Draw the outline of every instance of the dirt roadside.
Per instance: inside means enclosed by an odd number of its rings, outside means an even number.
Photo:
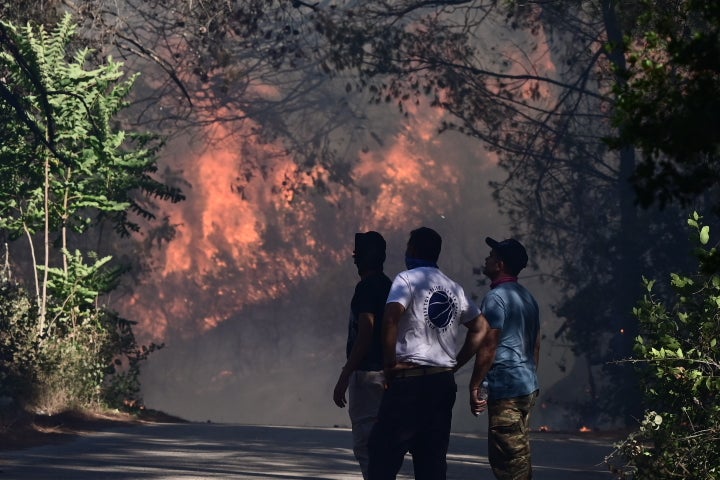
[[[11,415],[4,415],[0,424],[0,451],[15,450],[70,441],[80,435],[117,427],[137,425],[149,423],[185,423],[185,420],[158,411],[145,409],[139,409],[132,412],[126,412],[107,410],[98,411],[84,410],[71,410],[52,415],[34,414],[25,411],[15,412]]]

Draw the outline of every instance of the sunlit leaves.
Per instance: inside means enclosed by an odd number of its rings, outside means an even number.
[[[650,408],[638,431],[619,444],[618,452],[625,457],[621,462],[626,462],[617,472],[632,473],[637,480],[679,477],[717,479],[720,475],[720,466],[716,452],[720,421],[720,405],[717,401],[720,390],[720,352],[717,347],[720,328],[720,282],[713,258],[712,248],[707,246],[710,240],[708,230],[696,212],[688,222],[700,245],[695,251],[699,264],[698,273],[691,275],[672,274],[671,282],[675,291],[675,297],[665,302],[655,297],[651,288],[635,310],[641,325],[641,335],[635,342],[635,363],[643,375],[646,406]]]
[[[703,226],[699,233],[699,238],[702,245],[706,245],[708,243],[709,239],[709,226]]]
[[[33,138],[8,109],[4,119],[18,130],[17,137],[8,140],[15,150],[3,145],[2,156],[11,159],[3,168],[7,175],[16,179],[0,192],[4,201],[0,206],[5,227],[16,236],[24,230],[36,231],[42,224],[37,212],[44,208],[38,200],[42,198],[43,176],[41,159],[48,158],[50,166],[51,204],[64,205],[64,210],[54,209],[50,222],[53,229],[70,228],[83,232],[100,211],[113,219],[119,232],[126,233],[137,230],[137,224],[122,213],[131,210],[140,210],[149,217],[153,215],[138,204],[135,192],[145,192],[171,202],[183,199],[181,193],[154,180],[150,176],[156,169],[156,152],[162,142],[158,138],[115,130],[113,117],[127,105],[127,98],[136,76],[125,79],[121,64],[109,57],[103,66],[91,68],[89,58],[91,51],[85,48],[73,51],[68,46],[77,28],[68,15],[51,32],[29,26],[21,29],[5,23],[3,28],[10,36],[4,39],[0,67],[8,78],[13,90],[24,103],[24,111],[44,133],[45,139],[53,148],[42,149],[41,139]]]

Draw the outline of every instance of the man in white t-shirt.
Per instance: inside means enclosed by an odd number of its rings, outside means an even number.
[[[397,275],[393,282],[383,316],[383,360],[387,386],[369,442],[369,480],[395,479],[407,451],[412,455],[416,480],[445,480],[447,466],[446,460],[453,408],[457,389],[454,377],[454,366],[466,363],[476,352],[488,327],[478,308],[466,295],[462,287],[440,271],[437,265],[442,243],[440,235],[430,228],[422,227],[411,232],[406,251],[406,270]],[[462,348],[456,352],[462,332],[461,325],[467,328]]]

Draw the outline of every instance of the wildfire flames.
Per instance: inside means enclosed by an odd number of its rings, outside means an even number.
[[[442,211],[457,201],[455,194],[461,174],[452,163],[435,161],[427,153],[428,149],[443,147],[432,136],[437,120],[433,115],[427,115],[424,121],[399,132],[381,151],[359,152],[357,162],[351,173],[354,183],[369,192],[365,195],[332,185],[325,170],[319,166],[308,172],[300,172],[295,162],[279,146],[253,143],[246,139],[239,143],[229,141],[227,131],[216,124],[206,134],[221,141],[210,141],[205,151],[185,145],[173,160],[191,184],[187,201],[168,207],[169,218],[176,229],[175,237],[155,254],[157,269],[122,307],[130,318],[151,319],[139,323],[140,336],[156,341],[165,339],[170,330],[189,336],[212,329],[249,305],[278,298],[292,286],[317,274],[321,262],[339,263],[348,256],[347,233],[369,228],[385,230],[398,218],[414,218],[434,209]],[[331,187],[322,198],[311,194],[295,195],[298,188],[311,187],[316,179]],[[258,169],[258,159],[267,162],[260,168],[262,174],[247,173]],[[245,160],[251,154],[254,164]],[[435,191],[430,198],[426,191]]]
[[[538,428],[539,433],[540,432],[549,432],[553,431],[550,426],[546,425],[543,425]],[[594,431],[590,428],[585,426],[582,426],[578,431],[578,432],[583,433],[588,433]]]
[[[198,137],[200,146],[187,139],[180,140],[166,152],[167,163],[191,184],[185,191],[188,201],[166,206],[169,222],[176,229],[173,239],[153,254],[154,272],[118,308],[125,316],[139,320],[139,336],[162,341],[171,330],[186,336],[208,331],[241,311],[245,306],[277,299],[300,281],[316,276],[321,263],[338,263],[347,257],[347,233],[364,229],[399,230],[398,218],[411,223],[437,211],[438,217],[459,204],[462,181],[468,176],[452,152],[473,157],[466,161],[480,171],[497,160],[484,152],[477,158],[477,140],[469,140],[472,150],[464,152],[455,140],[437,136],[437,128],[445,113],[429,106],[406,104],[403,114],[393,117],[384,106],[368,114],[365,126],[379,148],[369,149],[363,142],[374,143],[369,137],[348,148],[352,188],[344,188],[333,183],[323,166],[301,170],[283,144],[260,144],[253,138],[254,125],[246,119],[244,126],[212,124]],[[533,57],[508,63],[513,73],[525,73],[519,70],[555,71],[543,31],[538,33]],[[525,98],[551,98],[553,92],[529,82],[519,85]],[[275,99],[283,97],[277,87],[256,82],[250,88],[254,95]],[[296,195],[297,190],[312,186],[317,180],[328,188],[321,195]],[[240,112],[218,111],[218,117],[229,116],[241,117]],[[492,41],[503,42],[504,31],[490,37]]]

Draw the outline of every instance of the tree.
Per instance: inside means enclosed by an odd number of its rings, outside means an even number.
[[[0,151],[3,162],[4,187],[1,193],[2,228],[15,238],[25,233],[34,252],[32,237],[38,231],[44,232],[44,255],[45,287],[50,263],[50,232],[59,232],[61,251],[69,248],[67,236],[69,229],[81,234],[96,220],[107,218],[122,236],[140,228],[127,214],[131,212],[150,219],[154,216],[141,197],[132,195],[135,190],[166,200],[178,201],[183,198],[180,192],[153,179],[151,175],[156,169],[156,155],[161,143],[157,137],[116,131],[111,126],[112,118],[126,105],[125,101],[134,79],[121,82],[121,65],[110,58],[106,65],[91,72],[84,68],[90,51],[83,49],[68,63],[66,47],[76,29],[68,15],[52,34],[29,27],[21,35],[14,26],[4,23],[0,26],[3,54],[0,58],[7,83],[1,86],[6,118],[14,121]],[[40,330],[44,327],[42,323],[46,295],[42,295]],[[66,275],[68,267],[66,260],[63,264]]]
[[[87,69],[88,48],[74,50],[67,48],[76,28],[68,14],[52,32],[29,25],[22,30],[7,22],[0,22],[0,114],[5,127],[0,148],[0,231],[11,239],[25,237],[32,258],[37,304],[37,321],[31,334],[25,331],[27,320],[7,327],[21,329],[42,360],[39,364],[45,374],[66,374],[76,383],[83,400],[96,397],[115,355],[133,354],[126,345],[132,333],[122,326],[128,322],[98,306],[99,298],[114,288],[123,266],[108,267],[111,257],[100,258],[92,251],[72,250],[71,234],[79,236],[104,223],[110,223],[121,236],[139,230],[137,217],[154,218],[149,197],[170,201],[181,201],[183,197],[180,191],[153,178],[161,139],[151,134],[136,134],[117,129],[113,119],[125,105],[134,78],[123,80],[121,65],[109,58],[105,64],[93,69]]]
[[[656,202],[663,206],[669,202],[679,201],[686,205],[707,190],[714,190],[720,179],[718,167],[718,150],[720,141],[720,8],[717,2],[702,0],[692,0],[680,2],[640,2],[646,6],[639,20],[639,26],[644,33],[628,45],[629,66],[623,75],[628,80],[617,85],[616,90],[619,99],[615,113],[615,122],[620,130],[613,143],[614,147],[634,146],[642,150],[643,156],[632,178],[640,203],[646,205]],[[717,196],[713,204],[717,211],[720,207]]]

